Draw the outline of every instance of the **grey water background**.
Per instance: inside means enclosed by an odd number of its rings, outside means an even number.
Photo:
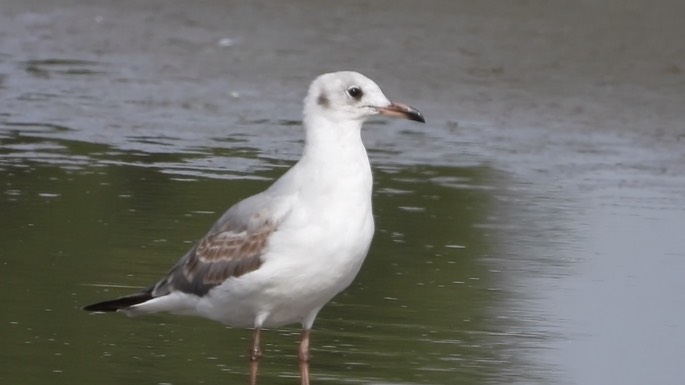
[[[366,125],[364,137],[374,169],[377,233],[367,261],[354,284],[321,312],[312,338],[314,383],[413,384],[682,384],[684,380],[685,332],[685,86],[685,3],[674,1],[346,1],[167,1],[2,0],[0,10],[0,384],[191,384],[244,383],[247,379],[246,351],[251,332],[197,319],[163,315],[131,319],[117,315],[91,315],[79,310],[84,304],[133,291],[157,280],[234,201],[263,189],[297,159],[302,145],[300,105],[308,84],[317,74],[342,69],[356,69],[377,81],[390,98],[412,104],[424,112],[429,124],[376,120]],[[260,368],[262,384],[296,384],[297,327],[264,333],[266,355]]]

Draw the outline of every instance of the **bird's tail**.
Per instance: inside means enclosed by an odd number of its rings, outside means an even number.
[[[153,298],[151,291],[148,290],[111,300],[100,302],[83,307],[83,310],[93,312],[113,312],[126,309],[134,305],[145,302]]]

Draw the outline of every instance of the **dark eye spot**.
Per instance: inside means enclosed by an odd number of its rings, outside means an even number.
[[[317,100],[317,104],[322,107],[327,108],[329,107],[330,103],[330,101],[327,96],[323,91],[318,97]]]
[[[352,86],[347,89],[347,94],[351,97],[357,100],[361,99],[361,98],[363,95],[362,89],[357,86]]]

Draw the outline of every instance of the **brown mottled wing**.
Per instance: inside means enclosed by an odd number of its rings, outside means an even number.
[[[201,296],[230,277],[237,277],[258,269],[262,263],[261,257],[265,250],[269,235],[276,230],[276,226],[268,220],[261,220],[259,215],[252,216],[247,223],[237,223],[231,220],[229,215],[224,215],[209,233],[202,239],[175,265],[164,279],[155,285],[152,292],[153,296],[161,296],[176,290]]]

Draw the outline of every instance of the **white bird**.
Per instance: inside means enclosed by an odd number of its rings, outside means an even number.
[[[254,333],[250,355],[250,385],[256,384],[258,362],[261,355],[260,332],[262,328],[272,328],[299,322],[303,327],[299,349],[301,384],[309,384],[309,336],[315,318],[324,305],[351,283],[357,274],[368,251],[374,232],[374,221],[372,213],[372,174],[366,151],[361,139],[362,122],[374,115],[396,116],[425,123],[422,113],[409,106],[389,101],[376,83],[359,73],[346,71],[321,75],[313,81],[304,100],[303,122],[306,133],[304,149],[300,160],[265,191],[240,201],[223,214],[206,235],[175,264],[164,278],[141,292],[83,307],[87,311],[102,312],[121,311],[131,316],[160,312],[198,316],[218,321],[231,327],[254,327]]]

